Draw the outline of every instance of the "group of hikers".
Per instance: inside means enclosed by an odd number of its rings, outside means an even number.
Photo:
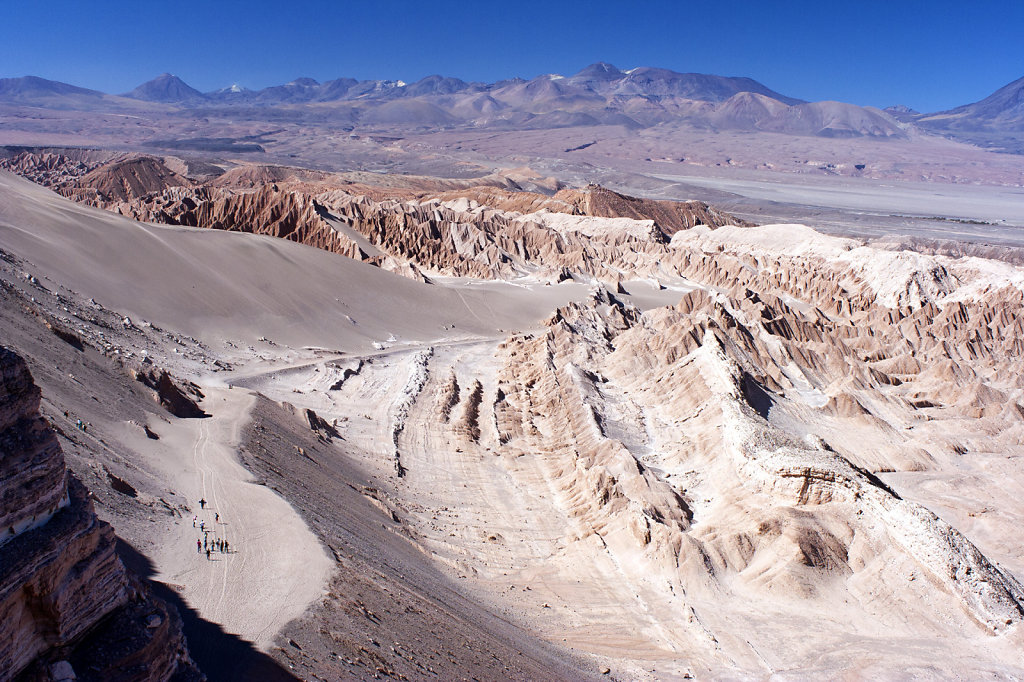
[[[86,432],[91,425],[90,423],[78,418],[76,420],[76,428],[81,431]],[[70,419],[70,414],[68,410],[63,410],[64,417]]]
[[[229,543],[226,539],[215,537],[210,538],[211,529],[206,527],[206,522],[195,515],[193,518],[193,527],[199,529],[202,534],[202,538],[197,540],[197,553],[203,554],[204,550],[208,560],[212,560],[211,556],[213,552],[229,553],[232,549]],[[199,500],[201,509],[205,510],[207,502],[204,498]],[[220,523],[219,512],[215,512],[215,523]]]

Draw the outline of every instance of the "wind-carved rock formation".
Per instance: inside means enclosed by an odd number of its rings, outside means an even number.
[[[680,201],[656,200],[628,196],[597,185],[589,185],[582,189],[561,189],[551,197],[531,192],[513,191],[497,187],[474,187],[425,196],[424,199],[438,199],[443,202],[457,202],[462,199],[467,209],[471,202],[501,211],[528,214],[545,210],[551,212],[582,216],[652,220],[663,235],[669,237],[676,232],[700,225],[715,227],[726,225],[752,226],[752,224],[698,200]]]
[[[371,260],[361,248],[347,236],[337,231],[327,222],[314,201],[300,192],[284,190],[273,184],[249,191],[203,187],[171,187],[131,202],[114,202],[103,207],[140,221],[251,233],[286,239],[360,260]]]
[[[30,678],[48,680],[71,669],[82,679],[166,680],[177,674],[181,680],[200,679],[186,650],[177,615],[149,596],[146,588],[126,570],[116,552],[112,527],[96,518],[86,487],[67,472],[57,436],[38,412],[41,397],[22,358],[0,346],[0,517],[4,529],[0,536],[0,680],[11,680],[31,667]],[[106,649],[116,635],[118,645],[106,659],[95,654]],[[50,664],[63,659],[71,660],[53,669]]]
[[[782,615],[822,607],[842,593],[846,608],[873,613],[872,601],[884,590],[884,601],[931,624],[938,614],[954,623],[963,616],[994,635],[1015,632],[1024,619],[1024,588],[1007,572],[1000,570],[961,534],[920,505],[903,499],[854,460],[814,435],[801,440],[766,421],[773,404],[802,390],[799,372],[806,371],[811,383],[840,382],[844,371],[867,383],[872,375],[855,354],[806,321],[797,332],[768,312],[784,304],[777,300],[753,302],[695,290],[674,307],[642,313],[601,293],[590,305],[573,304],[556,312],[541,334],[512,336],[499,350],[499,399],[491,406],[499,435],[499,454],[542,472],[542,478],[556,484],[565,515],[573,521],[569,540],[583,542],[594,534],[633,578],[658,576],[665,601],[679,601],[699,617],[680,624],[707,657],[715,657],[720,626],[709,612],[719,608],[736,612],[758,607]],[[909,637],[916,630],[896,620],[889,625]],[[925,583],[903,588],[916,574],[927,576]],[[875,597],[862,594],[860,584],[872,583]],[[1009,415],[1019,431],[1021,416]]]
[[[64,150],[35,152],[27,151],[12,157],[0,159],[0,167],[18,174],[76,201],[103,208],[111,208],[117,205],[141,200],[148,195],[172,187],[192,187],[191,181],[172,170],[161,160],[147,155],[109,152],[98,150]]]
[[[400,477],[404,476],[405,470],[401,460],[400,441],[401,436],[406,427],[410,409],[422,390],[427,381],[429,373],[428,364],[433,352],[432,347],[418,353],[411,364],[408,378],[398,400],[392,406],[389,413],[393,450],[394,467],[396,474]]]
[[[433,461],[451,467],[461,488],[480,484],[491,500],[495,476],[507,476],[506,494],[552,500],[540,519],[526,515],[520,519],[486,519],[481,525],[528,527],[552,516],[557,539],[533,556],[527,551],[495,569],[504,555],[490,547],[495,534],[469,521],[451,520],[430,546],[467,573],[492,571],[487,587],[531,580],[533,562],[569,567],[607,557],[615,575],[593,589],[642,599],[644,612],[622,628],[642,628],[645,640],[707,672],[763,670],[764,661],[736,632],[772,631],[773,623],[820,619],[814,641],[826,647],[885,632],[898,641],[991,641],[985,660],[1010,661],[995,650],[1018,651],[1024,611],[1024,591],[1011,570],[1000,567],[978,548],[992,539],[981,532],[979,545],[906,494],[885,473],[925,472],[937,478],[968,461],[977,467],[996,451],[1011,461],[1024,437],[1024,274],[1006,263],[886,251],[790,227],[680,231],[668,244],[631,238],[621,240],[616,266],[648,270],[679,291],[678,304],[642,312],[597,284],[590,300],[566,305],[545,321],[542,330],[508,337],[490,359],[463,366],[456,352],[437,350],[412,413],[425,424],[426,437],[400,437],[406,484],[417,501],[438,478]],[[551,628],[572,628],[604,612],[577,600],[571,619]],[[417,530],[431,537],[437,514],[460,496],[439,497]],[[443,548],[451,535],[485,540],[445,554]],[[570,567],[559,579],[569,587],[578,582]],[[579,645],[590,641],[582,624]],[[808,653],[792,653],[809,666]]]
[[[574,274],[616,285],[625,277],[646,278],[661,274],[660,261],[667,252],[667,240],[677,232],[700,225],[715,228],[725,225],[750,225],[701,202],[651,201],[624,196],[596,186],[583,190],[562,190],[552,198],[521,203],[514,193],[486,188],[447,193],[422,201],[374,200],[337,191],[322,193],[316,197],[334,219],[362,235],[390,259],[418,267],[429,277],[431,273],[489,279],[507,279],[528,276],[553,282],[561,281]],[[523,213],[494,206],[528,207],[533,211]],[[465,194],[461,198],[445,199],[456,194]]]
[[[427,282],[431,273],[498,279],[527,274],[557,282],[575,272],[615,284],[621,271],[602,262],[630,240],[652,247],[679,231],[697,226],[750,225],[700,201],[658,201],[626,196],[595,185],[581,190],[563,189],[552,197],[530,192],[513,192],[504,187],[482,186],[444,192],[353,186],[325,173],[280,167],[240,167],[202,185],[176,174],[159,158],[135,155],[101,164],[89,164],[59,155],[24,153],[0,164],[82,203],[104,208],[141,221],[254,233],[287,239],[377,265],[411,278]],[[596,218],[617,218],[617,223],[604,223]]]
[[[117,153],[85,150],[44,151],[26,151],[10,157],[0,158],[0,168],[13,172],[41,185],[48,187],[65,196],[71,196],[81,185],[81,179],[91,171],[121,156]]]
[[[300,193],[280,190],[276,185],[268,185],[249,193],[226,196],[201,203],[194,209],[184,212],[177,217],[178,224],[224,230],[249,232],[286,239],[349,256],[353,245],[332,229],[318,212],[315,203]]]
[[[107,207],[113,204],[130,203],[169,187],[190,187],[192,182],[168,168],[161,160],[146,156],[134,156],[98,167],[81,177],[78,182],[80,188],[66,196],[79,201],[102,207]]]
[[[702,225],[713,227],[728,225],[750,226],[754,224],[739,219],[701,201],[679,201],[653,200],[627,196],[597,185],[591,185],[582,190],[564,189],[555,194],[552,199],[564,201],[572,207],[575,214],[597,217],[618,218],[629,218],[637,220],[653,220],[663,235],[670,237],[678,231]]]
[[[606,282],[618,282],[622,271],[601,262],[602,252],[627,242],[641,249],[660,243],[652,222],[620,219],[620,230],[608,230],[596,235],[588,226],[594,218],[546,212],[524,215],[499,211],[483,206],[468,206],[463,202],[401,202],[394,200],[379,202],[335,192],[319,197],[334,218],[367,238],[374,246],[394,260],[414,264],[429,277],[432,273],[488,279],[510,279],[526,275],[553,282],[564,280],[568,272],[584,273]]]

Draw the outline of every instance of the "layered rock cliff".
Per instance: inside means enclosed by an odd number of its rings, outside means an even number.
[[[23,673],[30,679],[61,679],[71,670],[81,679],[156,680],[201,678],[189,658],[176,613],[150,596],[146,587],[127,571],[115,551],[115,535],[110,526],[96,518],[87,489],[67,471],[56,435],[39,413],[40,393],[21,357],[0,346],[0,512],[5,527],[0,543],[0,680],[10,680]],[[75,669],[66,659],[89,662],[86,668]],[[99,648],[108,651],[108,656],[96,657]]]

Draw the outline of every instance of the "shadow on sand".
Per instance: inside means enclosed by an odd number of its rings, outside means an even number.
[[[176,608],[182,619],[189,650],[195,663],[211,682],[294,682],[298,679],[272,658],[256,649],[251,643],[225,631],[218,625],[205,620],[186,604],[178,594],[166,585],[154,580],[155,570],[150,560],[118,537],[117,553],[128,568],[147,580],[152,587],[154,594]]]

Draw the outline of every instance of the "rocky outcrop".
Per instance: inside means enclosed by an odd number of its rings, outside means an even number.
[[[41,396],[23,362],[7,350],[0,349],[0,450],[3,454],[0,473],[0,546],[26,530],[42,525],[56,512],[69,504],[65,467],[60,447],[52,430],[38,415]]]
[[[137,201],[149,194],[161,191],[169,187],[190,186],[192,182],[168,168],[161,159],[147,155],[107,152],[96,150],[62,150],[58,151],[27,151],[9,158],[0,159],[0,167],[14,172],[79,202],[103,208],[109,208],[119,203]]]
[[[191,187],[191,182],[170,169],[158,158],[146,156],[136,156],[106,164],[95,169],[80,178],[76,192],[67,194],[71,198],[94,205],[105,207],[118,202],[130,202],[138,200],[152,193],[161,191],[169,187]]]
[[[280,189],[277,185],[272,184],[250,191],[205,187],[170,187],[135,200],[106,203],[103,207],[140,221],[251,233],[286,239],[361,260],[367,260],[367,255],[349,238],[333,229],[320,212],[315,202],[300,192]]]
[[[562,189],[554,197],[508,188],[517,186],[503,175],[481,178],[494,184],[438,192],[430,190],[452,182],[403,176],[383,180],[398,186],[369,186],[336,174],[277,166],[250,165],[237,167],[204,184],[194,184],[157,158],[137,155],[91,166],[61,155],[24,154],[7,161],[9,169],[53,188],[68,197],[142,221],[245,232],[283,238],[367,262],[420,281],[428,281],[422,269],[443,274],[494,279],[530,274],[556,282],[575,271],[614,284],[624,276],[649,277],[660,256],[656,245],[680,231],[697,226],[750,225],[700,201],[676,202],[633,198],[595,185],[581,190]],[[632,272],[605,265],[608,259],[638,248],[652,253]],[[586,219],[617,218],[615,224]],[[331,220],[342,222],[341,230]]]
[[[326,442],[330,442],[334,438],[338,437],[338,433],[334,425],[322,418],[313,410],[307,408],[302,412],[310,429],[321,439]]]
[[[184,388],[179,387],[168,372],[151,368],[133,371],[134,378],[156,392],[155,399],[169,412],[178,418],[202,418],[208,416],[196,403],[204,397],[198,386],[189,382],[183,383]]]
[[[24,672],[28,679],[52,680],[73,671],[78,679],[163,680],[178,674],[184,680],[201,678],[189,659],[177,615],[149,595],[147,588],[127,572],[116,552],[112,527],[96,518],[87,489],[67,472],[56,434],[39,414],[40,392],[21,357],[0,346],[0,502],[6,525],[0,552],[0,680],[9,680]],[[76,669],[68,662],[54,665],[65,658],[92,660],[87,669]],[[99,660],[94,656],[98,647],[105,647],[109,655]]]
[[[848,332],[824,334],[766,294],[739,300],[698,290],[684,297],[678,307],[641,313],[602,294],[589,305],[571,304],[548,319],[543,333],[513,336],[500,347],[497,400],[479,407],[480,419],[493,419],[497,429],[496,453],[551,484],[567,519],[566,542],[582,542],[594,534],[630,575],[666,582],[665,600],[686,594],[685,602],[701,613],[712,607],[742,610],[753,601],[778,610],[778,599],[798,599],[801,609],[830,600],[840,590],[851,609],[873,610],[858,586],[868,581],[902,612],[924,619],[939,611],[952,622],[975,623],[992,635],[1013,634],[1024,620],[1024,590],[1010,572],[1001,570],[960,533],[920,505],[905,500],[856,462],[870,461],[870,455],[845,442],[841,453],[819,437],[796,438],[767,420],[778,402],[797,415],[803,404],[837,411],[807,419],[848,420],[868,433],[892,429],[877,416],[828,406],[818,388],[833,395],[864,395],[849,382],[875,382],[859,354],[832,340]],[[910,591],[896,585],[893,565],[928,576],[929,587]],[[454,430],[452,442],[469,449],[476,435]],[[1016,434],[1018,417],[989,416]],[[698,641],[702,630],[692,622],[676,624]],[[878,413],[890,418],[902,400],[892,394],[890,406]],[[989,394],[968,402],[986,404],[1003,402]],[[872,406],[887,392],[875,388]],[[888,461],[900,461],[896,443]],[[940,385],[926,394],[939,401]],[[914,627],[899,626],[909,637]]]
[[[596,651],[592,626],[613,610],[620,624],[601,631],[617,641],[639,632],[640,648],[657,644],[710,678],[764,674],[756,628],[785,645],[785,666],[814,667],[822,647],[840,647],[853,640],[979,646],[981,660],[1015,664],[1024,618],[1024,591],[1010,568],[995,563],[1006,550],[944,508],[919,505],[910,472],[938,481],[954,468],[1019,456],[1023,424],[1021,277],[1009,266],[872,250],[851,241],[834,241],[790,226],[789,233],[765,228],[690,230],[660,245],[664,282],[680,288],[677,305],[641,311],[598,284],[589,300],[563,306],[538,328],[470,349],[437,346],[422,373],[422,357],[410,351],[364,367],[359,380],[344,382],[322,400],[314,388],[334,379],[311,369],[298,394],[326,418],[353,414],[367,403],[400,405],[410,428],[371,435],[360,425],[338,422],[343,443],[373,454],[371,466],[387,475],[391,453],[402,457],[394,494],[407,503],[402,517],[427,549],[490,599],[507,592],[510,612],[533,600],[551,639]],[[617,266],[645,267],[645,241],[624,239]],[[814,623],[813,646],[795,643],[788,623]],[[440,218],[425,214],[439,230],[456,208],[436,204]]]
[[[596,185],[589,185],[582,189],[562,189],[552,196],[532,192],[514,191],[498,187],[481,186],[428,195],[424,199],[437,199],[443,202],[456,202],[463,199],[468,207],[470,201],[496,210],[526,214],[544,211],[573,215],[641,220],[652,220],[663,235],[669,237],[676,232],[700,225],[715,227],[726,225],[753,225],[703,202],[695,200],[685,201],[654,200],[630,196]]]
[[[41,152],[23,152],[14,156],[0,159],[0,168],[10,171],[63,194],[65,189],[73,189],[77,187],[81,177],[100,165],[100,162],[72,158],[61,153],[40,151]]]
[[[201,203],[195,208],[181,213],[177,218],[177,224],[258,234],[287,239],[325,250],[354,256],[352,242],[334,231],[318,212],[314,201],[302,194],[279,189],[276,185],[266,185],[250,193],[229,195]]]
[[[511,279],[526,275],[554,282],[564,279],[567,273],[579,273],[615,284],[624,276],[623,267],[610,266],[615,254],[630,251],[653,253],[664,252],[666,246],[653,236],[650,221],[645,222],[620,219],[619,229],[594,230],[583,224],[597,219],[544,212],[523,215],[495,210],[483,205],[469,204],[463,200],[443,203],[435,200],[424,202],[373,201],[363,197],[333,193],[319,197],[333,218],[366,237],[374,246],[394,260],[413,263],[426,272],[486,279]],[[657,270],[657,260],[653,257],[639,262],[637,273]]]
[[[535,245],[529,238],[510,248],[506,259],[480,257],[496,254],[504,234],[542,234],[544,223],[503,222],[507,217],[467,203],[406,203],[401,210],[354,200],[349,214],[383,239],[404,234],[419,258],[451,258],[446,267],[512,272],[536,263],[558,262],[577,246],[576,272],[606,265],[648,273],[678,290],[677,305],[642,312],[597,283],[590,300],[561,307],[539,329],[473,352],[436,348],[426,382],[412,391],[402,389],[406,371],[377,372],[359,390],[347,383],[318,407],[344,416],[370,400],[410,399],[413,419],[423,427],[396,437],[416,530],[469,581],[478,570],[483,590],[533,587],[536,561],[555,567],[544,578],[571,587],[578,582],[577,566],[607,564],[588,575],[596,602],[616,590],[629,602],[640,594],[644,612],[616,631],[616,637],[644,629],[644,641],[670,642],[664,646],[714,677],[732,665],[744,672],[763,671],[763,663],[742,638],[747,623],[769,613],[774,622],[813,622],[816,642],[885,636],[902,641],[982,641],[986,660],[1003,660],[1000,647],[1019,652],[1024,592],[1011,567],[999,566],[990,553],[1007,551],[945,508],[917,504],[919,490],[905,483],[920,471],[924,480],[940,480],[960,467],[988,467],[988,457],[1018,457],[1024,432],[1024,275],[1004,263],[875,249],[796,226],[682,230],[668,244],[636,234],[626,238],[559,230],[536,261],[526,257]],[[574,625],[600,619],[607,610],[557,594],[572,618],[551,627],[551,637],[567,637]],[[478,505],[492,500],[529,500],[528,504],[487,507],[488,513],[466,519],[443,513],[479,489]],[[357,428],[339,427],[345,440],[370,449]],[[581,624],[580,646],[591,646],[591,631]],[[811,666],[817,646],[796,653]],[[982,482],[970,494],[987,503]],[[541,543],[536,555],[516,544]]]
[[[597,185],[590,185],[583,189],[564,189],[555,194],[553,199],[563,201],[580,215],[614,218],[630,218],[638,220],[653,220],[663,235],[670,237],[677,232],[700,225],[715,227],[726,225],[753,226],[753,224],[739,219],[700,201],[673,201],[644,199],[621,194]]]

